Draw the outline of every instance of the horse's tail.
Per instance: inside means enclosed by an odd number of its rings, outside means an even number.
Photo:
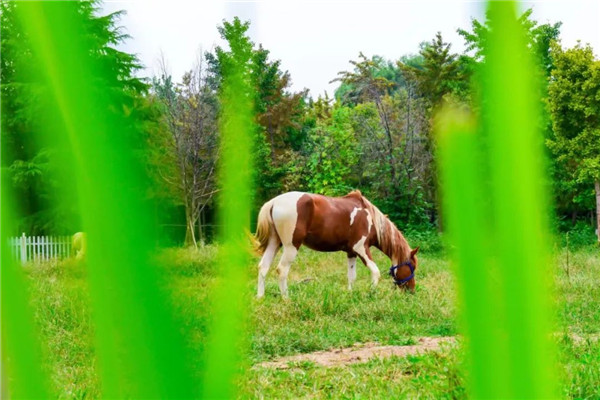
[[[274,229],[274,226],[271,214],[271,210],[273,206],[273,200],[270,200],[262,206],[258,215],[256,234],[254,235],[256,243],[255,246],[255,250],[261,255],[263,254],[267,247],[271,234],[271,230]]]

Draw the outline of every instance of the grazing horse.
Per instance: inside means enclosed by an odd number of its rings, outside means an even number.
[[[277,268],[280,290],[283,298],[288,297],[287,278],[290,267],[296,256],[299,247],[303,244],[314,250],[327,252],[336,251],[345,251],[348,257],[348,288],[352,290],[352,285],[356,278],[356,260],[357,256],[370,269],[373,287],[378,284],[380,272],[371,255],[370,247],[375,246],[390,258],[392,265],[390,273],[398,287],[414,291],[415,283],[414,273],[416,269],[418,247],[412,250],[403,235],[383,213],[356,190],[343,197],[331,197],[315,194],[299,192],[290,192],[282,194],[270,200],[263,205],[258,215],[257,230],[255,235],[262,258],[259,264],[257,298],[264,296],[265,277],[279,248],[283,246],[283,254]]]

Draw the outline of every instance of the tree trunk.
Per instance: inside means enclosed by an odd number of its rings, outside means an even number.
[[[184,243],[185,247],[192,246],[197,247],[195,233],[195,225],[196,221],[192,211],[186,208],[186,231]]]
[[[204,222],[204,212],[200,212],[200,214],[198,218],[198,240],[202,246],[203,245],[205,244],[204,233],[204,228],[203,230]]]
[[[598,239],[598,243],[600,244],[600,180],[596,180],[595,182],[596,202],[596,231]]]
[[[388,119],[382,104],[379,99],[376,99],[375,102],[379,117],[387,137],[388,143],[388,161],[390,168],[391,182],[393,186],[396,182],[396,173],[394,164],[393,151],[393,141],[391,133],[391,129],[389,125]]]

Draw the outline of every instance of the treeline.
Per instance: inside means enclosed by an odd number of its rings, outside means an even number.
[[[340,83],[332,99],[326,95],[312,98],[307,91],[292,92],[290,74],[260,45],[254,44],[247,35],[249,23],[235,19],[216,28],[226,42],[240,44],[251,54],[248,70],[255,89],[253,98],[256,116],[254,134],[255,208],[267,199],[288,190],[300,190],[340,196],[357,187],[404,229],[441,229],[436,168],[436,140],[432,133],[432,116],[446,102],[463,102],[476,116],[479,109],[477,73],[483,60],[483,48],[489,27],[487,21],[472,21],[470,28],[457,30],[467,44],[465,54],[454,53],[440,34],[422,43],[416,54],[405,55],[394,61],[362,54],[332,80]],[[209,239],[219,188],[217,183],[221,70],[230,57],[229,49],[219,47],[198,56],[198,62],[178,81],[166,69],[147,82],[133,77],[140,67],[135,57],[115,50],[113,46],[125,38],[116,28],[117,14],[99,18],[86,3],[75,3],[90,15],[90,35],[98,35],[94,50],[113,66],[112,89],[127,93],[126,112],[142,133],[138,151],[152,182],[144,196],[155,203],[157,224],[164,226],[163,235],[190,244]],[[537,61],[536,77],[540,81],[538,97],[543,113],[540,123],[550,161],[557,227],[566,231],[579,222],[592,230],[597,218],[596,196],[600,202],[600,66],[589,46],[578,45],[567,50],[560,45],[560,23],[540,25],[531,19],[531,9],[520,17],[531,51]],[[34,142],[32,114],[35,107],[15,72],[10,70],[10,57],[26,56],[22,46],[15,46],[15,23],[10,19],[15,3],[2,2],[2,166],[19,198],[23,199],[19,229],[33,233],[79,231],[75,207],[48,201],[53,190],[59,190],[51,176],[53,147]]]

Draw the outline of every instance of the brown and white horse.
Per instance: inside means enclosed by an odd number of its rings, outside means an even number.
[[[283,246],[283,254],[277,268],[280,290],[283,297],[288,297],[287,279],[290,267],[296,256],[299,247],[303,244],[314,250],[327,252],[336,251],[345,251],[348,256],[348,288],[352,290],[352,285],[356,278],[356,257],[360,258],[371,272],[372,284],[377,286],[380,276],[380,272],[371,255],[370,247],[375,246],[390,258],[392,265],[390,272],[396,284],[400,287],[414,291],[415,283],[414,273],[417,266],[417,257],[418,247],[412,250],[403,235],[387,217],[358,191],[354,191],[343,197],[331,197],[315,194],[299,192],[289,192],[278,196],[265,203],[259,213],[255,238],[259,241],[258,250],[263,255],[259,264],[257,297],[264,296],[265,277],[279,248]]]

